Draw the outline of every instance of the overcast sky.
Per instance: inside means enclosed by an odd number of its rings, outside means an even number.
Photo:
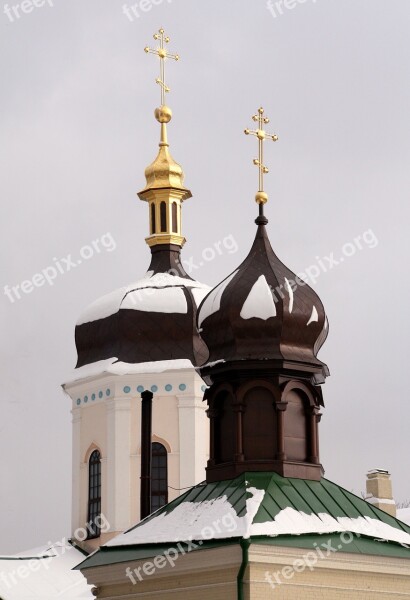
[[[144,2],[113,0],[55,0],[26,13],[0,11],[1,108],[1,288],[15,286],[58,263],[63,271],[49,284],[20,291],[21,299],[1,293],[0,502],[0,553],[9,553],[53,541],[70,534],[71,470],[71,403],[59,387],[75,365],[74,325],[80,313],[94,299],[143,275],[149,263],[147,207],[134,194],[144,186],[144,168],[155,157],[159,132],[152,112],[159,102],[156,61],[142,51],[158,28],[163,25],[182,61],[169,64],[170,105],[175,115],[169,129],[172,154],[183,166],[193,197],[183,207],[184,257],[198,266],[191,275],[213,286],[238,266],[249,250],[255,231],[257,172],[252,164],[257,142],[242,135],[256,109],[262,104],[280,141],[266,147],[269,232],[274,251],[294,272],[316,265],[321,272],[315,285],[330,320],[330,335],[320,355],[332,372],[323,389],[326,406],[320,427],[321,457],[329,479],[360,494],[364,490],[366,470],[378,467],[391,470],[395,495],[400,502],[409,498],[410,406],[406,385],[409,350],[408,302],[410,121],[409,36],[410,3],[406,0],[292,0],[269,11],[264,0],[157,0],[146,13]],[[63,258],[79,259],[81,249],[106,234],[114,242],[70,269]],[[237,252],[226,250],[215,260],[203,260],[203,251],[230,236],[237,242]],[[324,273],[319,263],[328,265],[332,254],[339,261]]]

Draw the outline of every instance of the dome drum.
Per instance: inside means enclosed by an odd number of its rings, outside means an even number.
[[[223,380],[217,381],[207,390],[205,397],[208,403],[208,416],[210,420],[211,452],[207,468],[207,482],[233,478],[246,471],[274,471],[283,476],[319,480],[324,472],[319,460],[318,437],[318,424],[320,420],[320,407],[322,396],[320,388],[309,383],[272,373],[260,373],[254,367],[253,378],[248,378],[244,373],[239,377],[228,377],[226,373]]]

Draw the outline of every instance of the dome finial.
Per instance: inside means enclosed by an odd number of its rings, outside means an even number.
[[[170,88],[166,85],[165,78],[165,60],[168,58],[178,61],[180,56],[177,54],[172,54],[167,51],[165,44],[169,43],[170,39],[165,33],[164,29],[161,27],[158,32],[153,35],[154,39],[159,41],[159,47],[154,49],[147,46],[144,48],[144,52],[153,54],[159,57],[160,61],[160,76],[156,79],[156,83],[160,85],[161,91],[161,107],[165,106],[165,94],[170,92]]]
[[[263,205],[268,201],[268,195],[264,190],[264,184],[263,180],[264,174],[270,172],[264,163],[263,152],[264,146],[263,146],[265,139],[269,139],[275,142],[279,137],[275,134],[268,134],[263,128],[264,125],[269,123],[269,118],[263,116],[264,114],[264,109],[260,107],[257,114],[253,115],[252,120],[258,123],[258,129],[254,130],[251,130],[247,128],[243,131],[247,135],[255,135],[258,139],[259,154],[258,158],[253,159],[253,163],[258,167],[259,173],[259,189],[255,196],[255,200],[259,205],[259,218],[256,220],[257,224],[263,224],[267,222],[266,218],[264,218],[263,209]]]
[[[159,43],[157,48],[144,47],[145,52],[158,56],[160,63],[160,74],[156,81],[161,91],[161,106],[155,109],[155,117],[161,126],[161,132],[158,155],[152,164],[145,169],[146,186],[138,195],[140,199],[148,202],[150,206],[150,235],[146,240],[150,247],[160,244],[183,246],[185,239],[181,233],[181,205],[183,201],[191,196],[191,192],[184,187],[184,174],[182,168],[172,157],[169,151],[167,132],[167,125],[172,117],[172,111],[165,103],[165,94],[170,91],[165,79],[165,63],[167,59],[179,60],[179,55],[169,53],[166,47],[170,40],[162,27],[153,36]]]

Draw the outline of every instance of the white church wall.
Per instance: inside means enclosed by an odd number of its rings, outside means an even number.
[[[205,387],[202,380],[192,367],[156,373],[134,373],[126,375],[104,374],[68,384],[64,388],[72,400],[73,430],[73,469],[72,530],[82,527],[87,523],[88,493],[88,462],[92,449],[97,448],[101,451],[102,485],[102,511],[109,523],[111,533],[122,531],[139,521],[140,512],[141,392],[145,389],[153,391],[153,440],[164,444],[168,451],[168,499],[172,500],[179,495],[181,489],[194,485],[205,478],[205,468],[208,455],[209,426],[205,411],[205,404],[202,400]]]

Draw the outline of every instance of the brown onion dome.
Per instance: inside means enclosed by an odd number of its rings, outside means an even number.
[[[196,330],[196,315],[199,304],[210,288],[194,280],[188,276],[180,262],[180,247],[167,245],[151,247],[152,259],[148,273],[137,282],[108,294],[91,304],[83,313],[77,323],[75,331],[75,338],[78,356],[77,368],[98,361],[113,359],[117,362],[132,363],[141,363],[176,360],[190,361],[195,367],[206,359],[207,351]]]
[[[263,361],[269,360],[278,361],[285,367],[316,373],[316,382],[322,381],[328,373],[327,366],[316,357],[328,334],[328,324],[323,305],[315,291],[282,263],[273,251],[266,230],[267,219],[259,217],[256,237],[248,256],[238,268],[218,285],[206,296],[198,310],[198,329],[209,351],[209,361],[201,368],[201,374],[206,377],[209,368],[219,361],[226,363],[234,361],[254,360]]]

